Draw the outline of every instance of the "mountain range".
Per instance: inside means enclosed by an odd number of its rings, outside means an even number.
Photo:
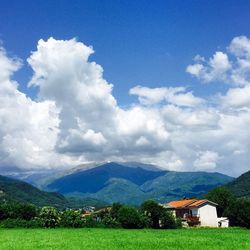
[[[40,207],[45,206],[53,206],[61,209],[68,208],[75,208],[82,207],[90,205],[93,205],[97,207],[102,207],[108,204],[97,200],[92,198],[78,199],[70,197],[71,198],[66,198],[61,194],[54,192],[48,192],[42,191],[32,185],[25,182],[0,175],[0,202],[7,201],[26,203],[30,203]]]
[[[195,197],[200,196],[213,188],[227,183],[233,180],[232,177],[218,173],[198,172],[186,172],[164,171],[152,165],[137,163],[122,163],[110,162],[87,169],[78,169],[74,172],[58,178],[54,180],[46,186],[47,190],[58,192],[67,196],[82,197],[90,197],[110,203],[115,202],[137,205],[147,199],[154,199],[160,202],[164,202],[185,197]]]
[[[218,173],[198,172],[180,172],[163,170],[158,167],[153,165],[134,162],[108,162],[110,163],[86,164],[80,165],[72,169],[66,171],[62,171],[18,172],[13,172],[15,178],[24,179],[30,183],[12,178],[6,177],[0,175],[0,201],[9,200],[32,203],[38,206],[43,206],[48,205],[60,208],[73,208],[91,205],[92,206],[101,207],[113,202],[119,202],[129,204],[137,205],[147,199],[154,199],[160,202],[164,202],[185,197],[201,197],[210,190],[218,186],[225,186],[234,193],[238,197],[250,197],[250,171],[246,172],[236,179],[232,177]],[[47,191],[40,191],[41,188]]]

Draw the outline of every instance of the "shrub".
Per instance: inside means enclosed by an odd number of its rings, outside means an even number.
[[[26,223],[26,221],[22,219],[18,219],[8,218],[6,219],[2,221],[1,220],[0,227],[5,228],[15,228],[24,227]]]
[[[109,214],[107,214],[102,220],[102,222],[105,227],[112,228],[119,228],[121,226],[120,223]]]
[[[2,228],[38,228],[42,227],[42,224],[40,219],[38,218],[34,218],[31,220],[27,220],[29,221],[22,219],[18,218],[16,219],[8,218],[8,219],[1,221],[0,226]]]
[[[139,213],[135,208],[126,206],[124,206],[120,208],[118,214],[118,220],[121,224],[123,228],[131,229],[142,228],[145,226],[145,220],[146,222],[145,216]]]
[[[78,210],[66,210],[61,214],[61,218],[60,225],[64,227],[71,227],[75,228],[82,227],[84,223],[84,221],[81,217],[81,212]]]
[[[98,221],[98,218],[97,220],[96,215],[93,215],[85,217],[84,222],[84,227],[91,228],[95,228],[106,227],[100,222],[102,221]]]
[[[176,226],[176,228],[182,228],[182,222],[181,218],[175,218]]]
[[[161,227],[161,228],[166,229],[173,229],[177,228],[177,224],[175,218],[172,213],[168,211],[164,211],[160,217]]]
[[[118,218],[118,213],[120,209],[122,206],[122,204],[120,203],[113,203],[112,206],[110,213],[110,214],[112,218],[117,220]]]
[[[34,205],[28,204],[19,204],[17,207],[18,218],[20,218],[26,220],[30,220],[36,217],[37,215],[38,217],[38,210]]]
[[[43,207],[40,212],[40,215],[39,215],[42,222],[42,225],[47,228],[55,228],[59,223],[60,219],[59,214],[56,208],[52,207]]]
[[[38,217],[38,210],[34,205],[28,204],[23,204],[15,202],[5,202],[7,203],[3,203],[0,207],[0,220],[4,220],[8,218],[15,219],[31,220],[31,219],[36,217],[37,215]]]
[[[153,200],[148,200],[143,203],[142,202],[141,208],[140,208],[143,213],[147,216],[149,221],[150,227],[155,228],[159,228],[160,226],[159,222],[161,217],[162,216],[164,212],[164,208],[155,201]]]

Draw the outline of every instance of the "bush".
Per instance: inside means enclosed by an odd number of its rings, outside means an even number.
[[[61,218],[60,225],[64,227],[69,227],[78,228],[83,226],[84,222],[84,221],[81,217],[81,212],[78,210],[66,210],[61,214]]]
[[[177,228],[177,224],[175,218],[172,213],[168,211],[164,211],[160,217],[161,227],[161,228],[166,229],[173,229]]]
[[[91,228],[101,228],[105,227],[100,220],[99,222],[98,219],[97,220],[96,215],[93,215],[85,217],[84,222],[84,227]]]
[[[117,228],[121,227],[120,223],[109,214],[107,214],[102,220],[102,222],[105,227],[112,228]]]
[[[38,210],[34,205],[28,204],[23,204],[15,202],[5,202],[7,203],[3,203],[0,207],[0,220],[4,220],[8,218],[14,219],[18,219],[30,220],[35,217],[38,216]]]
[[[123,207],[119,209],[118,216],[118,220],[121,224],[123,228],[131,229],[142,228],[145,226],[146,221],[145,216],[139,213],[135,208],[126,206],[123,206]]]
[[[117,220],[118,218],[118,213],[120,209],[122,206],[122,204],[120,203],[113,203],[112,206],[110,213],[110,214],[112,218]]]
[[[176,226],[176,228],[182,228],[183,226],[182,227],[182,222],[181,218],[175,218]]]
[[[26,220],[30,220],[38,216],[38,210],[34,205],[28,204],[19,204],[19,206],[17,206],[18,219],[19,218]]]
[[[160,228],[160,224],[159,223],[160,219],[162,216],[164,212],[164,208],[155,201],[153,200],[148,200],[144,202],[143,202],[140,209],[148,218],[150,227],[155,228],[155,229]]]
[[[38,218],[33,218],[32,220],[28,220],[20,219],[21,218],[14,219],[8,218],[8,219],[1,221],[0,226],[2,228],[38,228],[42,227],[42,224],[40,219]]]
[[[55,228],[59,223],[60,219],[59,214],[56,208],[52,207],[43,207],[40,212],[40,215],[39,215],[43,226],[47,228]]]

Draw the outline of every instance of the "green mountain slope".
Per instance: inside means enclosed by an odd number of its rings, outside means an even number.
[[[183,198],[184,196],[191,197],[196,197],[201,195],[213,188],[229,182],[233,180],[233,178],[219,173],[195,172],[184,172],[162,171],[142,168],[135,165],[133,167],[127,166],[124,164],[114,163],[108,163],[89,170],[76,172],[58,179],[48,185],[48,188],[66,195],[73,195],[81,197],[90,197],[103,200],[110,203],[113,202],[119,202],[137,205],[147,199],[154,199],[160,202],[165,202],[170,200]]]
[[[18,180],[13,179],[6,177],[0,175],[0,201],[6,200],[7,201],[16,201],[24,203],[31,203],[38,206],[53,206],[59,208],[78,207],[82,207],[85,205],[105,205],[106,203],[96,200],[92,198],[82,199],[78,200],[74,198],[68,199],[62,195],[58,193],[52,192],[46,192],[42,191],[35,187],[25,182]]]
[[[250,171],[248,171],[237,178],[231,182],[226,185],[227,188],[238,197],[250,197]]]
[[[136,205],[142,203],[147,197],[143,191],[141,191],[139,187],[135,184],[128,180],[116,178],[111,178],[113,179],[108,180],[105,187],[95,193],[83,193],[77,194],[83,197],[92,197],[94,198],[103,200],[109,203],[118,202],[120,202],[126,204],[131,204]]]

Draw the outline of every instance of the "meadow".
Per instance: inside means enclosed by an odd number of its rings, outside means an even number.
[[[0,229],[0,249],[19,249],[17,250],[28,249],[82,249],[95,250],[100,249],[104,250],[109,249],[191,249],[231,249],[235,250],[242,249],[250,249],[250,231],[246,229],[235,228],[221,229],[212,229],[204,228],[194,229],[158,230],[149,229],[139,230],[111,229],[105,229],[89,228],[75,229],[60,228],[56,229]]]

